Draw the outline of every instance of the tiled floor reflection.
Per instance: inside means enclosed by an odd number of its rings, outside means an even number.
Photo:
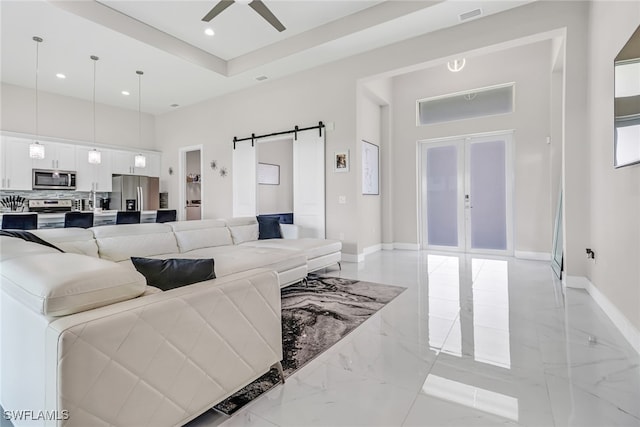
[[[284,386],[279,386],[250,404],[230,418],[210,412],[193,421],[189,426],[423,426],[523,425],[530,426],[640,426],[640,358],[585,291],[568,289],[564,294],[546,262],[463,255],[457,256],[406,251],[384,251],[369,256],[362,264],[344,263],[342,272],[332,268],[326,274],[408,287],[406,291],[335,346],[289,378]]]

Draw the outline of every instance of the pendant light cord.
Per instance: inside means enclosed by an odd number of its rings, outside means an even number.
[[[94,55],[89,56],[93,61],[93,137],[94,149],[95,151],[96,137],[96,84],[97,62],[100,58]]]
[[[34,35],[33,39],[36,43],[36,62],[35,85],[35,123],[36,143],[39,135],[39,121],[38,117],[39,107],[39,89],[38,85],[39,63],[39,44],[44,40],[40,37]]]
[[[138,94],[138,102],[139,124],[139,144],[141,147],[142,143],[142,139],[141,135],[142,135],[141,104],[141,77],[144,73],[141,71],[136,71],[138,78],[139,87]]]

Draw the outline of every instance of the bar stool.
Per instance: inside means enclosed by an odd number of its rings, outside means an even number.
[[[177,211],[175,210],[157,210],[155,223],[160,223],[171,222],[176,221],[177,215]]]
[[[94,217],[93,212],[65,212],[65,218],[64,227],[67,228],[71,227],[82,228],[88,228],[93,227]]]
[[[37,229],[37,213],[31,214],[2,214],[2,229],[9,229],[28,230]]]
[[[116,224],[136,224],[140,223],[140,219],[141,215],[140,211],[118,211],[116,215]]]

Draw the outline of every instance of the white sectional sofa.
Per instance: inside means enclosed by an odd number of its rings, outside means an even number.
[[[32,230],[33,234],[66,252],[15,238],[0,236],[0,402],[7,411],[33,411],[25,420],[13,420],[15,425],[62,426],[142,425],[175,426],[188,422],[266,372],[282,359],[280,287],[303,279],[309,271],[340,261],[340,242],[316,239],[258,241],[256,219],[244,218],[224,221],[210,220],[168,223],[104,226],[91,229],[58,229]],[[130,256],[154,258],[214,258],[217,278],[162,292],[147,285],[144,277],[131,265]]]

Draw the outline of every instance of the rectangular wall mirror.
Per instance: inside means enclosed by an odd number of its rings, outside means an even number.
[[[616,57],[614,65],[615,81],[614,122],[614,166],[617,168],[634,164],[640,163],[640,25]]]

